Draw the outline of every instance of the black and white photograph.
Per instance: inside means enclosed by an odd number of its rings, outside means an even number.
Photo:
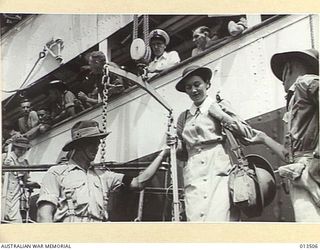
[[[320,223],[319,88],[319,15],[310,13],[300,14],[213,14],[149,14],[85,14],[1,13],[2,143],[1,224],[52,223],[105,223],[120,222],[143,223],[252,223]]]

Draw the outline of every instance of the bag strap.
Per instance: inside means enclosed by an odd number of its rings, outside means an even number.
[[[248,167],[248,162],[244,154],[241,146],[238,141],[234,136],[232,132],[223,124],[221,124],[222,126],[222,131],[226,134],[227,140],[230,146],[232,154],[233,153],[236,157],[238,165],[237,163],[238,168]],[[216,99],[217,103],[220,103],[223,99],[220,97],[219,92],[216,95]]]
[[[180,124],[181,131],[180,131],[182,135],[182,131],[183,132],[185,126],[189,110],[188,108],[187,110],[183,111],[183,114],[182,112],[178,119],[178,124]]]
[[[68,210],[67,209],[67,213],[69,217],[69,222],[74,222],[75,220],[75,205],[74,203],[75,201],[73,197],[74,194],[72,193],[75,191],[67,189],[69,190],[65,190],[64,193],[66,198]]]
[[[190,109],[188,109],[184,111],[184,119],[182,121],[182,132],[184,128],[186,123],[187,117],[189,110]]]

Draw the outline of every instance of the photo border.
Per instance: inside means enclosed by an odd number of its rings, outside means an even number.
[[[89,243],[142,242],[150,243],[155,242],[180,242],[207,243],[211,242],[248,243],[283,243],[320,242],[320,224],[284,223],[221,223],[173,223],[169,222],[161,223],[112,223],[94,224],[38,224],[0,225],[0,242],[47,242],[68,243],[85,242]],[[320,2],[316,0],[304,0],[303,4],[297,0],[284,1],[272,0],[239,1],[236,3],[232,1],[222,0],[213,1],[205,0],[192,1],[188,0],[162,0],[157,2],[141,0],[116,0],[112,1],[102,0],[56,0],[52,1],[34,0],[0,0],[0,12],[35,13],[67,13],[80,14],[94,13],[119,14],[136,13],[169,14],[184,13],[188,14],[237,13],[320,13]]]

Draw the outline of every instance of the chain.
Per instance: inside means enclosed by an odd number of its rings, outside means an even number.
[[[139,26],[138,21],[138,15],[134,15],[133,18],[133,40],[137,38],[138,38],[138,24]]]
[[[149,17],[148,15],[144,15],[143,18],[144,23],[143,24],[143,31],[145,46],[148,47],[149,45]]]
[[[149,44],[149,17],[148,15],[144,15],[143,18],[143,35],[145,46],[145,54],[143,59],[143,63],[147,65],[149,63],[151,55],[151,50]],[[148,72],[146,69],[146,67],[144,67],[144,72],[142,75],[143,79],[147,80],[148,78]]]
[[[309,17],[310,30],[311,40],[311,46],[313,50],[315,48],[314,33],[313,22],[313,18],[311,14]]]
[[[103,96],[102,100],[103,104],[102,117],[102,129],[105,134],[107,131],[107,116],[108,96],[108,87],[110,83],[109,70],[107,64],[105,64],[103,69],[104,73],[102,77],[103,92]],[[103,167],[105,167],[105,163],[106,145],[106,138],[103,138],[101,144],[101,162]]]

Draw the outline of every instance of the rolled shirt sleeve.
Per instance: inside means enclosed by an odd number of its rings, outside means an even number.
[[[60,193],[60,185],[58,179],[58,177],[56,173],[50,169],[49,169],[47,173],[44,176],[42,180],[40,192],[39,197],[37,201],[37,205],[38,207],[41,202],[45,201],[49,202],[57,206]]]
[[[103,175],[102,177],[104,182],[105,183],[108,190],[109,191],[115,190],[116,189],[122,185],[122,181],[124,176],[124,174],[112,172],[110,171],[106,171]]]
[[[70,91],[67,91],[65,94],[65,107],[66,109],[75,105],[74,104],[76,98],[74,94]]]

